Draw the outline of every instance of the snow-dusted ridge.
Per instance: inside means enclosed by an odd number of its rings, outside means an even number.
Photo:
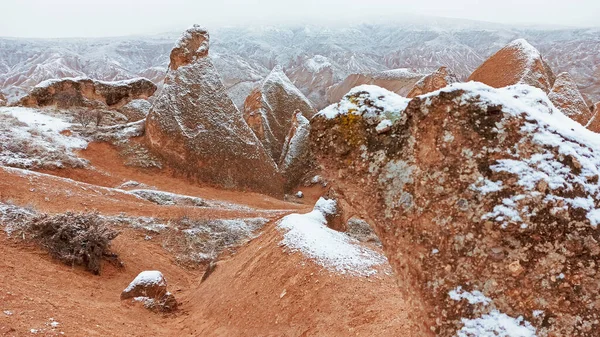
[[[326,269],[343,274],[358,275],[371,275],[376,273],[375,267],[388,261],[383,255],[360,245],[358,241],[344,233],[333,230],[326,226],[327,222],[326,216],[336,213],[336,201],[319,198],[312,212],[305,214],[290,214],[279,221],[278,228],[284,232],[284,237],[281,244],[291,250],[300,252]]]

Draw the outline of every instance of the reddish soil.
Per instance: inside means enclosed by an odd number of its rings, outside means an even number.
[[[102,274],[97,276],[54,260],[44,251],[17,238],[9,238],[0,230],[0,322],[0,336],[29,336],[34,328],[39,335],[58,336],[62,332],[67,336],[334,336],[348,335],[369,336],[426,336],[430,334],[426,326],[414,318],[414,308],[419,306],[418,300],[407,285],[399,285],[387,264],[374,277],[356,277],[329,272],[298,253],[287,253],[279,245],[281,234],[272,223],[265,227],[261,236],[221,258],[214,272],[202,283],[203,269],[188,269],[176,263],[176,258],[162,247],[168,233],[160,234],[152,233],[152,240],[145,240],[145,231],[125,228],[113,243],[113,251],[119,255],[126,266],[120,269],[106,262]],[[227,218],[247,216],[264,216],[274,220],[289,212],[307,212],[325,189],[319,186],[299,188],[304,191],[303,204],[291,203],[254,193],[225,191],[190,183],[184,178],[173,177],[169,170],[143,170],[125,166],[115,147],[98,142],[79,154],[89,160],[96,170],[66,169],[38,174],[27,174],[22,171],[0,167],[0,199],[48,212],[96,210],[103,214],[124,214],[134,216],[151,216],[167,219],[184,215],[194,218]],[[181,304],[177,313],[167,315],[157,314],[129,301],[120,301],[119,294],[137,274],[144,270],[161,270],[168,280],[170,289]],[[160,206],[112,188],[128,180],[133,180],[167,191],[251,206],[257,210],[236,210],[175,206]],[[60,324],[54,328],[50,325],[51,318]]]

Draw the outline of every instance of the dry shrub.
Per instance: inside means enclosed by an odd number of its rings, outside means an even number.
[[[32,219],[29,226],[28,231],[33,234],[35,240],[43,247],[49,251],[52,256],[67,264],[84,266],[89,271],[97,275],[101,273],[101,261],[106,258],[118,262],[118,256],[110,251],[110,243],[119,233],[109,227],[105,220],[98,213],[85,213],[77,214],[68,212],[63,214],[51,215],[43,214]]]

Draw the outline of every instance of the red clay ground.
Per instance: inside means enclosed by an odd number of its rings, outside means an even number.
[[[177,264],[174,256],[162,247],[166,234],[152,234],[152,240],[144,240],[146,232],[125,228],[112,245],[126,266],[122,269],[106,263],[101,276],[95,276],[80,269],[64,265],[50,258],[43,250],[25,243],[19,238],[8,238],[4,232],[0,232],[0,336],[32,336],[31,329],[38,329],[38,335],[97,336],[409,336],[430,336],[428,329],[415,319],[419,301],[412,292],[399,290],[411,288],[402,283],[400,288],[388,265],[384,267],[373,277],[352,277],[329,272],[298,253],[289,254],[280,247],[281,235],[273,222],[264,228],[262,235],[239,248],[235,253],[222,257],[216,270],[201,284],[202,270],[189,270]],[[134,216],[151,216],[167,219],[185,215],[196,219],[260,216],[276,219],[289,212],[307,212],[323,190],[319,187],[305,188],[304,205],[284,202],[260,194],[226,191],[192,184],[184,179],[172,177],[168,170],[142,170],[124,166],[114,147],[106,144],[91,144],[88,150],[81,152],[98,170],[62,170],[49,173],[70,178],[64,179],[49,175],[29,175],[10,169],[0,168],[0,189],[2,199],[48,212],[96,210],[103,214],[124,214]],[[120,293],[141,270],[162,270],[181,306],[178,312],[168,316],[152,313],[139,305],[119,300]],[[127,180],[134,180],[171,192],[247,205],[257,210],[235,210],[174,206],[160,206],[111,189]],[[55,329],[50,326],[51,318],[60,323]]]

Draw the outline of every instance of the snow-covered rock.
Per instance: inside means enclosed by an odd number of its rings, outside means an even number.
[[[78,78],[67,78],[47,80],[38,84],[24,97],[20,100],[19,104],[28,107],[56,106],[60,108],[81,107],[93,107],[99,104],[108,106],[112,108],[118,108],[126,104],[135,99],[146,99],[154,94],[157,88],[155,84],[144,78],[138,78],[127,80],[112,82],[101,81],[79,76]]]
[[[141,296],[151,298],[159,298],[163,296],[167,293],[167,282],[163,275],[160,271],[153,270],[151,271],[143,271],[137,275],[131,283],[122,291],[121,296],[122,300]]]
[[[260,87],[256,89],[249,95],[244,104],[244,118],[248,124],[272,158],[276,161],[281,157],[285,141],[291,127],[296,112],[298,111],[308,118],[312,117],[316,111],[308,100],[291,82],[287,77],[280,66],[276,66],[266,78]]]
[[[489,58],[472,73],[468,80],[480,82],[498,88],[516,84],[527,84],[549,92],[554,84],[555,78],[551,69],[544,59],[539,51],[524,39],[518,39],[513,41],[497,52]]]
[[[167,291],[167,282],[162,273],[159,271],[153,270],[155,271],[144,271],[138,274],[136,277],[121,294],[121,300],[131,299],[135,302],[141,302],[147,309],[157,311],[166,312],[170,312],[177,309],[178,304],[173,294]]]
[[[552,89],[548,95],[549,100],[566,115],[572,119],[585,126],[591,119],[593,115],[591,110],[586,103],[569,73],[564,72],[558,75]]]
[[[340,102],[332,104],[319,112],[318,115],[331,119],[341,116],[346,116],[349,120],[355,116],[360,116],[373,123],[377,124],[384,120],[396,121],[411,100],[398,95],[386,89],[373,85],[361,85],[352,89],[344,96]]]
[[[127,117],[127,122],[133,122],[141,120],[146,118],[151,108],[152,104],[148,100],[142,99],[135,99],[121,107],[118,111]]]
[[[293,117],[290,129],[284,143],[282,152],[278,163],[278,167],[285,179],[286,189],[292,188],[298,184],[298,183],[313,165],[313,159],[311,155],[309,142],[310,130],[310,123],[308,119],[303,116],[301,112],[297,110]]]
[[[592,131],[598,133],[600,133],[600,101],[593,106],[592,111],[592,116],[586,127],[587,128]]]
[[[150,147],[181,170],[202,181],[229,188],[246,189],[277,195],[283,195],[283,184],[273,159],[269,156],[260,142],[244,120],[242,115],[228,96],[217,71],[208,55],[209,47],[209,33],[199,26],[194,26],[185,32],[171,53],[171,60],[162,91],[156,99],[147,119],[146,126],[146,136]]]
[[[424,77],[417,82],[406,96],[406,97],[411,98],[438,90],[443,88],[450,84],[455,83],[459,81],[456,75],[450,70],[446,67],[442,66],[434,72]]]
[[[311,121],[311,148],[323,175],[327,176],[331,189],[337,190],[358,214],[367,214],[381,240],[384,250],[399,277],[407,277],[423,287],[435,312],[434,317],[445,317],[432,323],[438,336],[478,336],[469,331],[482,331],[490,335],[506,333],[509,326],[528,332],[522,336],[545,335],[585,336],[595,329],[598,292],[595,267],[600,263],[598,228],[600,224],[600,136],[574,121],[553,105],[544,90],[523,84],[495,89],[481,83],[470,82],[453,84],[435,92],[415,97],[403,109],[389,108],[373,102],[372,97],[390,97],[363,90],[362,96],[370,99],[343,101],[318,113]],[[386,114],[396,116],[388,133],[376,133],[377,122]],[[498,312],[474,308],[485,296]],[[450,299],[448,293],[466,284],[481,293],[470,292],[473,297],[457,290]],[[547,316],[534,317],[533,311],[552,313]]]

